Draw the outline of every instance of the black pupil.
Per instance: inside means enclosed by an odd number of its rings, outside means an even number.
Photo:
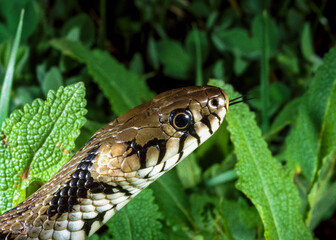
[[[184,113],[182,113],[178,114],[175,118],[175,125],[179,128],[184,128],[188,126],[190,121],[190,116],[188,114]]]

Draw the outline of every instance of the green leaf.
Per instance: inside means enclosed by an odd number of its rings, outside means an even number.
[[[318,141],[318,137],[317,130],[312,119],[309,114],[304,104],[299,104],[298,114],[289,135],[286,140],[286,147],[285,156],[287,160],[288,165],[293,171],[298,172],[302,172],[311,182],[317,169]],[[306,101],[307,97],[303,97],[305,98],[301,98],[301,103]]]
[[[129,70],[132,71],[137,74],[140,75],[144,74],[144,63],[143,61],[140,53],[135,53],[129,65]]]
[[[2,42],[7,39],[10,39],[11,35],[10,31],[7,29],[5,25],[0,22],[0,42]]]
[[[336,48],[333,48],[324,58],[323,63],[316,73],[306,94],[302,97],[298,115],[296,122],[286,140],[287,149],[286,152],[286,157],[290,167],[294,169],[300,168],[305,176],[312,181],[317,171],[321,164],[323,158],[330,153],[336,144],[336,129],[335,120],[336,78]]]
[[[336,149],[336,94],[336,71],[335,73],[333,83],[333,84],[330,89],[329,95],[327,100],[326,105],[322,127],[320,134],[320,139],[321,139],[319,151],[319,155],[320,159],[323,158],[328,155],[334,150]]]
[[[154,192],[155,200],[164,216],[164,218],[167,222],[168,226],[172,226],[174,230],[187,229],[194,224],[192,219],[188,211],[188,199],[177,176],[175,171],[173,170],[165,174],[152,184],[150,187]],[[185,225],[186,222],[189,225]]]
[[[194,1],[189,4],[188,5],[188,10],[197,18],[207,17],[210,13],[211,10],[210,10],[208,5],[204,2],[200,1]]]
[[[215,197],[212,197],[206,194],[194,194],[190,196],[191,210],[191,214],[194,220],[197,227],[197,232],[198,236],[194,236],[192,239],[199,237],[201,239],[225,239],[225,235],[230,235],[223,225],[223,219],[221,215],[220,217],[219,210],[219,199]]]
[[[152,98],[153,94],[146,85],[145,80],[132,72],[127,70],[123,65],[118,62],[111,56],[107,53],[100,50],[95,50],[91,51],[87,48],[78,42],[73,42],[68,40],[61,39],[57,40],[52,40],[51,45],[60,50],[65,54],[78,60],[78,61],[86,64],[89,72],[104,94],[110,102],[113,110],[117,115],[121,115],[132,108],[143,103],[143,102]]]
[[[45,96],[47,94],[49,90],[53,90],[55,91],[60,87],[63,85],[63,81],[62,76],[60,70],[56,67],[52,67],[45,75],[43,80],[42,81],[42,90]]]
[[[264,17],[259,13],[252,21],[251,34],[245,29],[237,27],[229,30],[224,30],[221,28],[215,30],[212,36],[213,41],[215,46],[218,50],[222,52],[229,51],[234,54],[234,70],[237,75],[242,74],[246,69],[249,62],[245,61],[243,57],[252,59],[256,59],[261,55],[261,51],[262,47],[266,48],[266,49],[270,56],[274,56],[276,52],[278,43],[278,29],[276,24],[274,20],[268,16]],[[269,30],[264,34],[262,31],[263,20],[267,26]],[[266,35],[269,41],[266,45],[262,40],[266,33]]]
[[[295,50],[290,47],[291,46],[285,45],[282,48],[282,52],[277,53],[276,57],[277,61],[279,64],[283,69],[283,71],[287,72],[289,74],[297,74],[301,71],[300,70],[299,64],[300,60],[296,54]]]
[[[275,118],[273,121],[269,131],[267,134],[266,138],[270,137],[274,135],[280,131],[285,127],[290,124],[294,122],[297,116],[297,114],[299,110],[300,98],[296,98],[294,99],[288,103],[286,105],[279,113]]]
[[[298,10],[295,8],[290,8],[286,14],[286,23],[288,30],[287,34],[291,34],[295,33],[295,35],[298,33],[300,33],[304,27],[305,16]],[[299,36],[298,37],[299,39]]]
[[[231,239],[229,240],[238,239],[256,239],[257,231],[256,233],[257,227],[261,225],[260,219],[256,210],[253,206],[248,206],[247,202],[242,199],[238,199],[238,201],[231,201],[224,199],[219,199],[218,197],[207,194],[193,194],[190,196],[191,210],[191,214],[194,220],[198,230],[197,233],[202,236],[203,239]]]
[[[160,69],[159,68],[159,59],[158,55],[157,44],[154,38],[152,37],[150,37],[148,41],[147,52],[148,60],[150,65],[156,70]]]
[[[122,239],[133,240],[149,240],[164,239],[161,230],[162,225],[158,220],[162,217],[158,211],[158,206],[154,204],[154,200],[153,191],[149,189],[145,189],[140,193],[123,208],[110,220],[105,224],[108,228],[107,232],[98,237],[101,239],[113,239],[118,240]],[[95,236],[93,236],[89,239],[95,239]]]
[[[95,28],[94,24],[92,20],[88,15],[84,14],[80,14],[68,20],[65,24],[62,30],[62,34],[66,39],[74,41],[81,41],[85,46],[89,47],[93,44],[95,36]]]
[[[249,206],[243,199],[238,199],[238,201],[230,201],[225,199],[221,201],[220,210],[221,219],[223,219],[224,224],[222,225],[226,226],[228,231],[232,237],[232,239],[238,239],[236,240],[242,239],[246,240],[251,239],[251,240],[256,239],[257,233],[257,229],[261,224],[260,219],[257,212],[254,207]]]
[[[181,179],[182,185],[185,188],[189,188],[194,187],[202,181],[202,177],[201,174],[202,170],[198,164],[197,161],[195,154],[191,153],[186,159],[176,166],[176,170],[179,177]]]
[[[225,77],[225,65],[223,60],[220,60],[216,61],[213,67],[213,71],[212,71],[214,78],[219,79],[223,79],[224,81]]]
[[[248,66],[248,61],[246,61],[242,58],[241,54],[242,55],[240,51],[236,49],[233,52],[235,58],[234,59],[234,71],[237,75],[241,75],[246,69]]]
[[[246,104],[241,104],[230,107],[226,117],[228,124],[228,129],[231,134],[231,139],[234,145],[237,158],[236,172],[238,176],[238,180],[236,187],[244,193],[250,199],[257,209],[264,225],[266,239],[313,239],[306,226],[304,225],[300,211],[301,206],[298,192],[293,183],[293,179],[283,167],[273,157],[261,135],[261,132],[256,123],[254,118],[254,114],[250,112]],[[224,88],[227,94],[232,98],[238,96],[229,85],[225,85]]]
[[[24,11],[22,10],[21,12],[19,24],[17,27],[17,31],[15,37],[13,47],[11,53],[10,60],[7,68],[5,77],[1,91],[0,102],[0,126],[1,126],[4,120],[8,115],[9,104],[10,96],[13,80],[14,71],[15,67],[15,60],[18,49],[21,36],[23,21],[24,15]]]
[[[276,82],[269,85],[268,90],[269,100],[269,104],[267,104],[267,111],[266,111],[269,117],[271,117],[276,113],[278,113],[280,107],[289,100],[290,96],[290,89],[284,84],[280,82]],[[251,101],[249,102],[252,107],[258,110],[262,110],[262,101],[260,98],[260,93],[261,87],[255,87],[251,92],[255,98]]]
[[[336,150],[331,153],[323,159],[323,167],[319,170],[316,182],[313,184],[312,188],[309,193],[308,198],[309,203],[311,207],[307,215],[306,222],[310,229],[313,230],[318,224],[321,220],[326,219],[331,217],[334,212],[336,208],[336,184],[333,178],[336,173]]]
[[[36,29],[38,24],[39,18],[39,7],[37,1],[23,0],[15,0],[11,1],[0,1],[0,14],[4,19],[0,22],[6,22],[5,27],[11,35],[7,37],[13,37],[16,31],[19,20],[19,16],[22,9],[24,9],[25,13],[25,19],[23,23],[22,38],[25,41]],[[0,42],[8,39],[2,39],[0,35]]]
[[[203,177],[205,185],[213,192],[218,196],[225,198],[240,195],[239,191],[235,188],[234,183],[237,178],[237,175],[234,169],[236,162],[236,158],[232,152],[225,157],[225,159],[220,162],[216,163],[212,165],[204,172]],[[226,128],[225,129],[227,132]]]
[[[34,181],[38,180],[44,182],[48,180],[69,160],[72,155],[71,152],[75,146],[74,142],[79,133],[79,129],[85,124],[85,89],[83,84],[79,83],[65,88],[61,87],[57,92],[50,91],[45,102],[40,99],[35,99],[31,105],[25,105],[22,110],[15,110],[4,123],[0,135],[0,211],[4,212],[19,203],[15,198],[23,199],[28,185]]]
[[[24,45],[25,46],[19,46],[17,51],[15,60],[14,79],[17,78],[22,78],[23,69],[27,66],[26,65],[29,55],[29,47]],[[4,42],[0,44],[0,78],[3,79],[6,69],[9,65],[9,63],[11,55],[11,50],[15,42],[7,40],[9,41]]]
[[[221,51],[239,51],[242,55],[246,56],[255,57],[260,55],[260,50],[258,44],[254,39],[250,37],[247,31],[247,30],[239,28],[235,28],[231,30],[215,32],[213,36],[212,36],[216,47]]]
[[[314,55],[313,45],[312,40],[311,34],[310,25],[309,23],[305,23],[301,34],[301,49],[302,53],[306,60],[311,61]]]
[[[223,172],[212,178],[206,182],[206,185],[210,187],[225,183],[236,179],[237,177],[237,175],[235,171],[233,170],[228,170],[230,171]]]
[[[171,40],[163,40],[159,42],[158,41],[157,46],[158,56],[160,61],[164,67],[164,73],[169,76],[174,78],[185,79],[189,76],[189,72],[192,66],[192,60],[188,53],[187,53],[179,42]]]

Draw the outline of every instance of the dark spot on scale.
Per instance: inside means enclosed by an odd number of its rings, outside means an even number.
[[[74,178],[70,180],[69,183],[70,189],[75,189],[75,188],[77,185],[77,179]]]
[[[179,146],[178,152],[182,152],[184,145],[184,143],[188,135],[186,132],[185,134],[184,134],[180,137]]]
[[[63,198],[67,197],[68,196],[69,188],[67,185],[66,187],[60,190],[60,197]]]
[[[213,115],[219,120],[219,124],[221,120],[221,118],[217,115],[219,114],[214,113],[210,113]]]
[[[78,177],[81,179],[85,179],[86,177],[87,172],[86,174],[84,171],[80,171]]]
[[[77,192],[77,197],[81,198],[85,198],[87,195],[87,190],[85,189],[78,189]]]
[[[197,142],[199,146],[200,144],[200,138],[198,134],[196,132],[194,127],[191,127],[189,131],[189,134],[195,138],[197,139]]]
[[[86,179],[79,179],[77,182],[77,188],[80,189],[84,189],[85,187],[85,185]]]
[[[77,198],[75,197],[70,196],[68,202],[70,205],[73,205],[77,203]]]
[[[117,191],[123,192],[127,196],[133,195],[129,191],[125,189],[121,186],[112,186],[102,182],[96,182],[91,176],[90,169],[97,154],[96,153],[100,146],[97,145],[96,147],[89,151],[86,157],[81,160],[77,167],[76,171],[72,173],[70,178],[66,180],[62,187],[58,191],[54,193],[54,196],[49,203],[50,205],[45,214],[47,215],[49,219],[56,215],[56,218],[60,217],[63,213],[72,211],[74,205],[79,204],[79,199],[88,197],[88,192],[94,193],[98,193],[111,194]],[[90,229],[91,225],[94,221],[102,221],[104,215],[100,214],[94,220],[92,219],[85,223],[87,227],[85,230],[87,234]]]
[[[54,193],[54,196],[49,203],[50,206],[46,212],[49,218],[50,218],[57,214],[57,218],[66,212],[71,212],[73,205],[78,204],[78,198],[87,198],[87,191],[89,191],[92,184],[93,180],[89,171],[97,154],[96,154],[100,146],[101,145],[97,145],[87,153],[87,156],[83,158],[77,166],[77,169],[58,191]]]
[[[73,186],[72,187],[70,186],[69,192],[69,196],[72,197],[76,197],[77,193],[77,189]]]
[[[90,219],[86,221],[85,222],[83,228],[87,235],[90,231],[91,227],[93,223],[97,221],[102,222],[104,218],[106,212],[101,212],[103,213],[99,213],[95,218]]]
[[[214,134],[213,133],[210,121],[209,120],[208,116],[206,116],[202,118],[201,121],[204,125],[206,125],[210,133],[210,134]]]
[[[166,153],[166,139],[160,139],[154,138],[146,143],[144,146],[142,146],[136,143],[135,139],[129,142],[127,142],[127,144],[129,147],[127,150],[131,148],[132,148],[132,151],[126,156],[130,156],[134,154],[138,154],[137,155],[140,160],[140,167],[141,169],[146,168],[146,155],[148,148],[150,148],[152,146],[156,147],[159,151],[158,163],[160,163],[164,157]]]
[[[67,198],[59,198],[57,204],[60,205],[66,205],[67,204],[66,199]]]
[[[84,187],[87,189],[91,189],[93,185],[94,184],[93,179],[87,178],[88,180],[85,182]]]

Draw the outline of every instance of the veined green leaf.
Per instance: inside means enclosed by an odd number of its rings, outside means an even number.
[[[110,102],[113,110],[117,115],[121,115],[130,109],[152,98],[153,94],[147,87],[144,79],[131,71],[129,71],[121,64],[108,54],[100,50],[95,50],[91,51],[80,43],[62,39],[51,41],[52,46],[60,50],[65,54],[78,60],[78,61],[86,64],[89,72],[104,94]]]
[[[321,220],[331,217],[333,213],[336,208],[335,204],[336,200],[336,184],[333,179],[336,173],[336,151],[334,151],[324,158],[322,167],[318,173],[317,179],[314,183],[310,191],[308,196],[308,200],[310,205],[311,206],[307,215],[306,222],[310,229],[313,230]]]
[[[262,236],[257,237],[257,231],[258,226],[261,226],[261,221],[255,208],[247,204],[246,200],[240,199],[237,201],[231,201],[224,199],[221,203],[221,212],[220,210],[221,217],[225,222],[229,232],[233,239],[240,240],[240,239],[249,240],[260,239]]]
[[[323,63],[316,73],[308,91],[303,97],[299,109],[299,114],[289,136],[286,141],[287,148],[286,153],[287,160],[292,169],[301,168],[304,175],[311,181],[320,167],[323,158],[331,152],[336,147],[336,127],[335,123],[336,117],[335,105],[336,93],[336,48],[333,48],[324,58]]]
[[[59,169],[72,156],[71,152],[75,146],[74,142],[79,134],[79,130],[86,121],[84,117],[86,112],[85,108],[86,102],[85,97],[85,89],[84,84],[80,83],[66,87],[62,87],[56,92],[50,91],[45,102],[40,99],[35,99],[31,105],[25,105],[22,111],[18,110],[14,111],[4,123],[0,135],[0,211],[4,212],[20,202],[15,199],[17,198],[23,201],[27,186],[33,181],[39,181],[44,182],[50,179]]]
[[[320,135],[321,139],[319,151],[319,155],[320,161],[326,156],[330,154],[332,151],[336,150],[336,96],[336,71],[334,76],[333,83],[333,84],[330,89],[330,91],[327,102],[326,103],[326,107]],[[336,50],[335,53],[334,57],[336,57]]]
[[[231,139],[234,144],[237,161],[236,170],[238,177],[237,188],[247,195],[256,207],[263,222],[265,230],[265,239],[281,239],[285,240],[296,239],[312,239],[312,236],[303,222],[300,210],[301,206],[298,192],[293,183],[293,179],[277,161],[273,157],[261,135],[261,132],[255,121],[253,113],[250,112],[246,104],[241,104],[230,107],[226,117],[228,124],[228,129],[231,134]],[[224,88],[227,94],[232,98],[238,96],[229,85],[225,85]]]
[[[163,239],[163,236],[161,232],[161,228],[162,226],[159,220],[161,216],[158,210],[158,206],[154,204],[154,200],[153,191],[148,188],[140,193],[123,208],[109,221],[106,224],[108,228],[107,232],[101,235],[98,239],[113,239],[118,240],[122,239],[133,240],[152,240]],[[93,236],[89,239],[95,239],[95,236]]]

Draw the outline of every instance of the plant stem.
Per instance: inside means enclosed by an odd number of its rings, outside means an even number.
[[[268,80],[269,64],[269,38],[268,29],[268,17],[266,9],[262,14],[262,30],[261,61],[261,76],[260,93],[262,105],[261,111],[262,117],[262,122],[261,126],[263,133],[267,132],[269,128],[268,106],[269,104],[269,84]]]

